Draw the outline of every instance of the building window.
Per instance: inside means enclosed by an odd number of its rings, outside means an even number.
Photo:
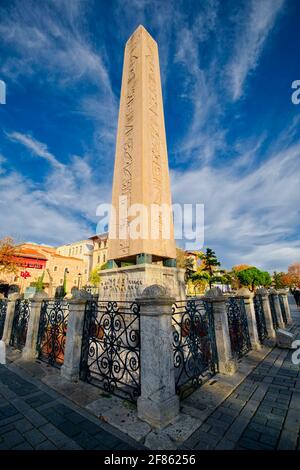
[[[103,254],[103,262],[107,261],[106,260],[106,256],[107,255]]]
[[[54,266],[53,270],[56,271],[57,271],[57,266]]]
[[[98,263],[100,263],[100,254],[98,257]]]

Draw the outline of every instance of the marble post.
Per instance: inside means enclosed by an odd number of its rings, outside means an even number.
[[[248,288],[244,287],[237,291],[237,296],[243,298],[245,307],[248,325],[249,333],[251,344],[253,350],[260,350],[262,346],[261,346],[258,335],[258,331],[257,327],[255,311],[253,299],[254,295]]]
[[[21,297],[19,293],[13,293],[8,295],[8,298],[6,315],[3,332],[2,341],[4,341],[6,345],[9,345],[11,334],[14,316],[16,301]]]
[[[288,298],[289,289],[281,289],[277,292],[282,295],[283,301],[283,302],[285,309],[287,320],[287,325],[291,325],[293,322],[290,309]]]
[[[281,311],[280,303],[278,293],[275,289],[273,289],[273,288],[269,290],[269,295],[273,295],[275,310],[278,324],[279,328],[285,328],[285,323],[284,323]]]
[[[137,300],[141,307],[140,314],[141,342],[141,395],[138,399],[137,405],[139,418],[147,422],[152,426],[156,428],[163,428],[173,420],[179,414],[179,398],[175,392],[175,379],[172,337],[172,305],[175,300],[169,294],[166,288],[159,285],[153,285],[146,288]]]
[[[219,288],[211,288],[203,299],[212,302],[215,328],[215,333],[218,356],[219,372],[228,375],[233,375],[237,370],[237,362],[233,355],[231,347],[226,304],[226,296],[224,296]]]
[[[64,356],[64,363],[61,368],[61,376],[66,379],[72,381],[76,381],[79,379],[80,365],[81,351],[83,327],[85,308],[87,300],[91,299],[91,295],[84,291],[75,290],[69,304],[69,313]]]
[[[48,295],[44,292],[36,292],[34,296],[30,300],[30,313],[28,321],[28,325],[25,345],[22,351],[22,358],[27,360],[31,360],[37,358],[38,354],[37,349],[37,341],[38,337],[39,323],[41,311],[41,307],[43,300],[47,299]]]
[[[266,327],[268,334],[268,338],[273,342],[276,336],[276,333],[273,324],[272,316],[269,302],[268,291],[264,288],[260,288],[256,290],[256,293],[261,296],[263,308],[265,319]]]

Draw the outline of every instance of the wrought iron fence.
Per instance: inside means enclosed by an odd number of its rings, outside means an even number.
[[[0,340],[2,339],[4,327],[6,317],[7,305],[7,300],[5,299],[0,299]]]
[[[283,321],[286,326],[287,322],[287,315],[284,302],[283,294],[280,294],[278,295],[279,299],[280,305],[282,317]]]
[[[10,345],[19,349],[21,349],[25,346],[27,333],[28,324],[30,313],[30,308],[31,306],[30,299],[19,299],[16,301],[13,322],[11,336],[10,341]]]
[[[60,367],[64,361],[64,355],[69,312],[69,305],[67,301],[62,299],[56,299],[54,300],[44,300],[41,307],[41,311],[38,334],[37,346],[38,356],[41,360],[46,362],[55,367]]]
[[[229,297],[226,302],[227,306],[227,311],[229,331],[231,345],[232,351],[235,356],[239,358],[251,350],[251,344],[248,325],[247,317],[245,308],[244,299],[236,297]]]
[[[107,392],[135,401],[140,394],[140,306],[135,302],[117,302],[113,301],[99,302],[89,299],[86,304],[83,333],[80,369],[80,378],[103,389]]]
[[[269,301],[271,313],[273,325],[275,330],[276,329],[280,327],[279,326],[276,313],[275,306],[274,294],[269,294]]]
[[[254,297],[253,302],[254,300],[254,305],[256,320],[258,335],[260,343],[264,343],[262,342],[268,337],[268,333],[266,325],[265,316],[263,306],[262,296],[260,294],[256,294]]]
[[[180,301],[173,305],[173,312],[172,316],[173,328],[173,343],[176,393],[182,398],[188,395],[202,384],[207,379],[214,375],[218,370],[218,360],[213,317],[212,303],[199,299],[191,299],[193,300]]]

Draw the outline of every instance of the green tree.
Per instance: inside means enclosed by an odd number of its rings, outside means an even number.
[[[105,263],[101,265],[100,264],[96,265],[92,270],[90,274],[89,280],[93,286],[95,286],[99,285],[101,278],[99,271],[100,271],[107,268],[107,263]]]
[[[38,292],[39,292],[43,291],[44,285],[43,281],[44,279],[45,272],[44,270],[42,274],[39,278],[38,276],[38,280],[34,283],[34,286]]]
[[[205,253],[200,254],[199,257],[202,261],[202,263],[201,272],[205,272],[209,275],[205,278],[208,280],[210,288],[212,287],[213,282],[216,282],[216,271],[219,271],[218,268],[221,265],[217,258],[216,254],[215,253],[212,249],[208,248],[207,248]]]
[[[260,286],[267,287],[271,285],[272,280],[270,275],[268,272],[262,271],[255,267],[251,267],[240,271],[236,273],[237,278],[242,286],[247,286],[252,291],[254,291],[256,287]]]
[[[285,287],[284,280],[283,282],[284,277],[283,277],[285,273],[281,272],[277,273],[279,272],[274,271],[272,278],[272,283],[274,288],[276,289],[280,289]]]

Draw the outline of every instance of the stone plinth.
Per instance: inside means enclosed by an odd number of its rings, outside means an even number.
[[[253,299],[254,295],[248,288],[244,287],[237,291],[237,296],[243,298],[244,302],[247,319],[249,334],[251,342],[251,346],[253,350],[260,350],[262,346],[259,341],[257,325],[254,304]]]
[[[99,298],[102,300],[115,300],[119,301],[134,300],[141,295],[145,288],[154,284],[164,285],[175,299],[184,300],[186,296],[185,292],[184,269],[166,267],[156,264],[141,264],[130,266],[105,270],[100,271]]]

